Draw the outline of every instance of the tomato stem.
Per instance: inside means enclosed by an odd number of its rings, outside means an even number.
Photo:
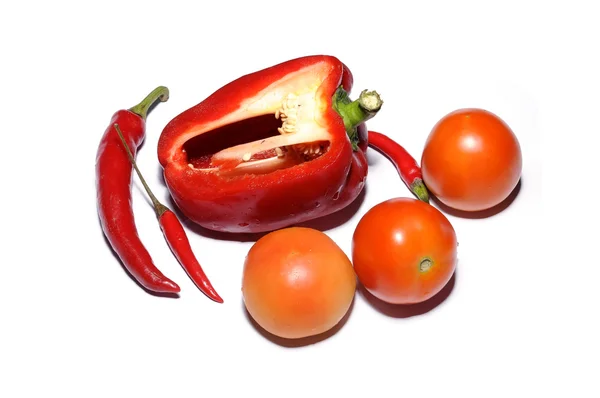
[[[426,258],[422,260],[419,265],[419,271],[422,273],[426,272],[433,266],[433,262],[431,259],[427,258]]]

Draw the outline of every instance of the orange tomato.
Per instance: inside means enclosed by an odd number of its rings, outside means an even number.
[[[476,211],[488,209],[500,203],[508,197],[519,181],[522,169],[522,157],[520,145],[515,135],[506,123],[493,113],[480,109],[459,109],[445,116],[434,126],[427,139],[422,156],[421,165],[424,182],[431,192],[443,203],[450,207],[465,211]]]
[[[394,304],[410,304],[422,302],[437,294],[448,282],[455,270],[457,258],[457,238],[453,227],[447,218],[436,208],[424,202],[411,198],[394,198],[378,204],[369,210],[360,220],[353,234],[352,249],[352,259],[358,279],[369,292],[381,300]]]
[[[285,338],[299,338],[320,334],[334,327],[346,314],[354,297],[356,286],[356,276],[349,258],[332,239],[322,232],[311,228],[292,227],[273,231],[259,239],[250,249],[246,258],[243,271],[242,288],[244,303],[252,318],[263,328],[274,335]]]

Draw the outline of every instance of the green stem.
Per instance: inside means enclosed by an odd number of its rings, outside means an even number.
[[[419,271],[422,273],[429,271],[434,264],[432,260],[428,258],[425,258],[420,262],[419,267]]]
[[[169,97],[169,92],[168,87],[160,86],[155,89],[141,102],[128,110],[139,115],[142,119],[146,120],[147,115],[152,105],[158,100],[162,102],[166,102]]]
[[[381,108],[383,102],[379,94],[375,91],[371,91],[363,90],[357,99],[353,101],[350,99],[348,93],[340,86],[334,94],[332,101],[333,107],[342,118],[347,132],[351,140],[354,149],[357,150],[358,140],[358,135],[356,130],[359,125],[374,117]]]
[[[115,122],[114,126],[126,150],[128,156],[135,170],[152,202],[155,211],[158,218],[160,218],[169,209],[161,203],[159,201],[152,192],[146,182],[138,168],[135,160],[132,154],[130,149],[125,140],[121,130],[119,126]]]
[[[426,203],[429,203],[429,194],[428,190],[423,181],[423,180],[419,179],[415,179],[413,183],[411,184],[410,188],[413,193],[417,196],[417,198]]]

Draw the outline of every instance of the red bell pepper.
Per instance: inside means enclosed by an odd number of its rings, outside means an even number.
[[[337,58],[330,56],[308,56],[285,62],[241,77],[220,88],[203,101],[178,115],[165,126],[158,141],[158,156],[170,194],[183,213],[193,221],[208,229],[227,232],[265,232],[328,215],[345,207],[357,197],[363,188],[368,168],[365,152],[367,148],[367,131],[364,122],[374,116],[383,104],[377,92],[363,91],[355,102],[348,99],[354,80],[349,69]]]

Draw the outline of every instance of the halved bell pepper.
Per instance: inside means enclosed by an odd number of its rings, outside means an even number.
[[[363,91],[355,102],[348,99],[354,80],[349,69],[334,56],[319,55],[294,59],[241,77],[227,84],[196,105],[179,114],[166,125],[158,141],[158,159],[163,168],[166,185],[174,201],[184,214],[193,221],[208,229],[227,232],[266,232],[328,215],[345,207],[357,197],[363,188],[368,168],[365,155],[367,132],[364,122],[374,116],[382,106],[382,100],[376,92]]]

